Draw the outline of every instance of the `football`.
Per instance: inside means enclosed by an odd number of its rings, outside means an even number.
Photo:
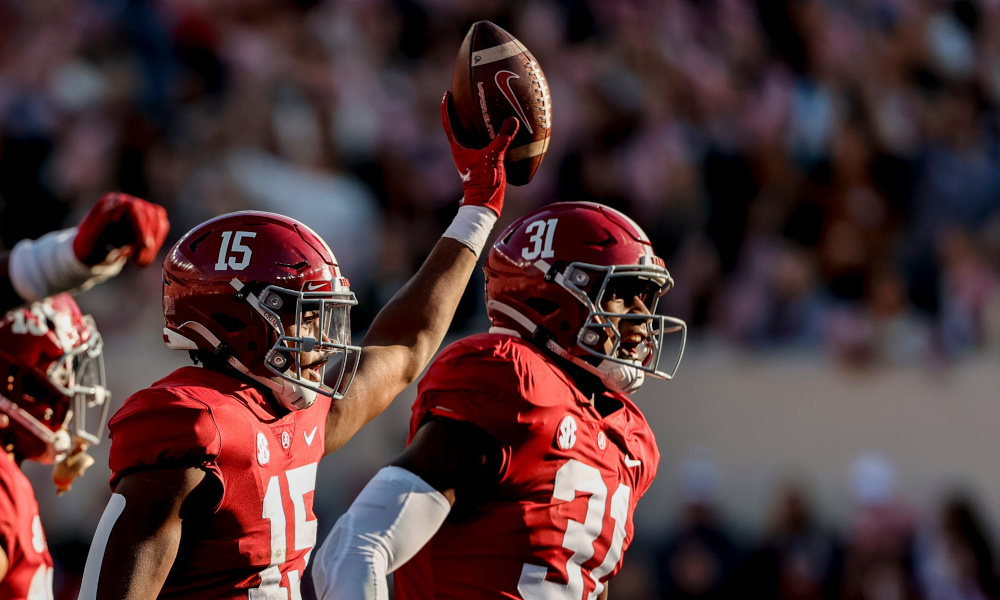
[[[514,116],[520,121],[520,129],[507,151],[505,161],[508,184],[523,185],[530,181],[542,161],[549,142],[552,114],[551,97],[545,75],[533,55],[511,34],[489,21],[479,21],[472,25],[460,48],[454,69],[451,88],[452,102],[450,107],[454,132],[459,142],[468,147],[483,148],[489,143],[507,117]]]

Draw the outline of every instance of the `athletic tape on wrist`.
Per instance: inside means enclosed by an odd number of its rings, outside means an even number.
[[[123,256],[112,262],[88,267],[77,258],[73,250],[73,242],[77,233],[76,227],[46,234],[36,240],[22,240],[15,245],[9,256],[8,271],[12,286],[21,298],[27,302],[33,302],[64,291],[83,291],[118,274],[127,259]]]
[[[447,237],[457,240],[471,249],[478,257],[487,243],[489,235],[498,218],[497,214],[492,210],[486,207],[480,206],[465,205],[460,207],[452,223],[444,233],[442,237]]]

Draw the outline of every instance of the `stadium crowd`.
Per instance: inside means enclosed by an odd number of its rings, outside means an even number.
[[[427,254],[459,191],[436,113],[466,26],[485,17],[508,29],[531,49],[548,76],[554,104],[554,133],[545,162],[530,186],[510,190],[506,220],[555,199],[600,201],[628,212],[649,232],[677,282],[665,310],[690,322],[695,338],[723,339],[751,351],[803,349],[861,369],[879,365],[941,365],[1000,347],[1000,3],[993,0],[618,0],[421,0],[49,0],[32,2],[0,1],[0,238],[5,246],[76,221],[103,191],[115,188],[165,205],[176,236],[212,215],[245,208],[280,211],[310,223],[319,232],[351,230],[350,236],[330,240],[362,302],[353,314],[358,332]],[[855,518],[838,536],[820,529],[801,490],[779,491],[769,531],[754,543],[741,543],[716,520],[705,499],[690,502],[670,539],[647,561],[662,580],[646,591],[664,598],[987,598],[1000,596],[986,529],[965,498],[947,502],[933,525],[894,504],[860,504]],[[143,307],[120,301],[92,309],[103,331],[131,331]],[[130,273],[96,293],[127,298],[135,285],[157,285],[156,275]],[[485,318],[477,285],[454,328]]]
[[[209,215],[245,206],[312,212],[316,224],[351,218],[362,233],[336,248],[367,295],[383,297],[417,264],[435,238],[419,223],[433,220],[456,192],[433,108],[450,78],[454,52],[468,23],[485,15],[515,32],[545,67],[556,107],[554,133],[545,166],[534,183],[512,195],[523,209],[556,199],[590,199],[625,209],[642,222],[672,266],[679,285],[669,307],[700,331],[752,347],[808,346],[856,363],[941,361],[994,344],[1000,335],[996,251],[1000,244],[997,104],[1000,99],[1000,8],[992,1],[886,0],[755,2],[747,0],[629,2],[531,1],[519,2],[250,0],[220,3],[165,1],[4,3],[0,9],[0,110],[3,150],[0,166],[4,244],[50,229],[83,210],[103,190],[116,188],[166,204],[182,232]]]

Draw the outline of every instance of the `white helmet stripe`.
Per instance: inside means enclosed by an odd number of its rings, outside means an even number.
[[[513,319],[528,331],[529,335],[533,335],[537,329],[537,325],[524,315],[512,307],[495,300],[492,300],[487,303],[488,310],[494,310],[503,314]]]

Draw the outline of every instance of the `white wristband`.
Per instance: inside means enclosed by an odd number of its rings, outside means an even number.
[[[8,263],[8,271],[12,286],[19,296],[27,302],[33,302],[64,291],[83,291],[118,274],[127,259],[123,256],[111,262],[88,267],[77,258],[73,250],[73,242],[77,233],[76,227],[46,234],[36,240],[21,240],[11,250]]]
[[[455,218],[443,235],[461,242],[472,250],[478,258],[487,242],[489,235],[498,218],[497,214],[492,210],[483,206],[464,205],[460,207]]]

